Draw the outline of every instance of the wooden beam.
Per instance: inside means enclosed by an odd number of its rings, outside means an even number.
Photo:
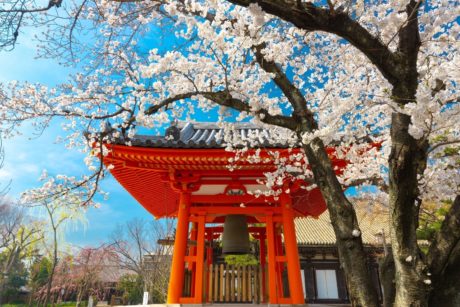
[[[204,207],[194,207],[190,208],[191,214],[197,214],[201,211],[205,211],[209,215],[223,215],[234,214],[255,215],[259,215],[263,216],[269,213],[272,214],[281,214],[282,210],[278,207],[242,207],[220,206],[208,206]]]
[[[211,227],[206,227],[206,232],[218,233],[222,233],[224,229],[222,226],[213,226]],[[251,233],[265,233],[266,231],[265,227],[248,227],[248,231]]]
[[[246,204],[244,205],[251,204],[266,204],[267,206],[270,204],[276,204],[277,202],[271,197],[263,197],[265,196],[256,197],[252,195],[232,195],[219,194],[215,195],[191,195],[191,202],[195,204],[197,203],[204,204]]]

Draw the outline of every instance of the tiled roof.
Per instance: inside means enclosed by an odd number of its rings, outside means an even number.
[[[388,211],[379,205],[371,205],[364,202],[356,202],[355,207],[361,232],[362,240],[365,245],[374,245],[381,244],[378,240],[381,235],[383,230],[386,238],[386,242],[390,244],[389,220]],[[295,221],[297,242],[299,246],[306,245],[333,245],[337,243],[330,219],[329,212],[327,210],[316,219],[311,217],[303,218],[297,218]]]
[[[227,146],[227,144],[233,144],[234,147],[241,147],[248,146],[252,148],[264,147],[273,148],[285,148],[294,143],[293,133],[289,130],[277,127],[259,126],[252,123],[233,123],[229,124],[182,122],[178,122],[171,125],[166,131],[166,136],[157,136],[137,135],[130,139],[132,145],[140,147],[171,148],[222,148]]]
[[[122,276],[130,274],[131,275],[137,273],[134,271],[130,270],[123,268],[122,268],[118,265],[106,265],[102,267],[102,269],[98,274],[99,280],[102,282],[111,283],[115,283],[119,282]]]

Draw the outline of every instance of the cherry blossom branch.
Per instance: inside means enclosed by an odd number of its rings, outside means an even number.
[[[239,99],[232,97],[229,91],[224,91],[212,92],[198,91],[180,94],[166,99],[155,105],[149,107],[145,112],[146,115],[151,115],[156,113],[160,110],[178,101],[190,98],[194,96],[202,96],[210,100],[219,105],[232,108],[241,112],[245,112],[259,116],[260,120],[268,124],[276,125],[293,130],[295,129],[296,125],[292,117],[280,115],[272,115],[265,109],[260,109],[254,112],[251,108],[250,105]]]
[[[19,34],[20,29],[23,24],[24,18],[26,15],[30,15],[38,13],[42,13],[51,10],[53,7],[60,8],[62,0],[50,0],[46,6],[31,8],[27,7],[31,1],[23,0],[8,0],[2,2],[2,9],[0,9],[0,22],[1,26],[0,28],[1,32],[0,39],[0,49],[5,48],[10,51],[15,47]]]
[[[345,12],[318,7],[310,2],[301,3],[301,7],[295,6],[290,2],[285,0],[229,0],[229,2],[246,7],[252,4],[257,4],[266,12],[293,24],[297,27],[309,31],[323,31],[337,35],[347,40],[369,58],[390,83],[395,84],[401,77],[398,68],[400,61],[400,57],[388,49],[381,40],[373,35]]]
[[[454,140],[453,140],[441,142],[437,143],[429,148],[428,151],[428,153],[430,153],[434,151],[440,147],[450,145],[456,144],[460,144],[460,140],[458,139]]]
[[[389,189],[388,185],[382,177],[378,176],[374,176],[367,178],[363,178],[349,181],[347,185],[345,186],[346,188],[363,185],[363,184],[368,185],[372,185],[376,186],[382,191],[386,193],[388,193]]]
[[[241,112],[246,112],[253,115],[258,116],[261,121],[268,124],[275,125],[289,129],[294,131],[297,126],[294,118],[292,117],[281,115],[271,115],[267,110],[262,108],[255,111],[251,109],[250,105],[246,103],[239,99],[235,98],[227,91],[221,91],[217,92],[204,92],[199,94],[206,98],[212,101],[219,105],[232,108]]]
[[[388,47],[391,43],[400,33],[403,28],[404,27],[415,17],[422,2],[422,0],[419,0],[415,6],[413,7],[411,12],[406,19],[400,26],[398,29],[387,43],[386,46]]]
[[[276,84],[281,90],[293,107],[294,111],[293,118],[299,118],[303,116],[305,117],[308,123],[308,128],[310,132],[317,129],[318,126],[314,118],[313,114],[307,107],[307,103],[303,95],[299,89],[292,83],[286,75],[280,68],[277,64],[272,61],[267,61],[262,54],[262,50],[267,45],[263,44],[254,47],[255,51],[256,59],[259,64],[266,72],[275,74],[273,79]]]

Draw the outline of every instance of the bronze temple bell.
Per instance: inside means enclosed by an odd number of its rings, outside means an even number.
[[[228,215],[225,219],[222,241],[222,254],[246,254],[250,253],[249,230],[248,232],[247,215]]]

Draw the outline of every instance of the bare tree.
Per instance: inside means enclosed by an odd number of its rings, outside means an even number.
[[[72,197],[67,197],[65,198],[57,198],[50,201],[44,200],[37,204],[29,205],[33,208],[36,208],[43,211],[47,221],[51,235],[51,238],[44,238],[49,241],[49,250],[51,265],[46,287],[46,292],[43,306],[47,306],[50,298],[55,271],[59,261],[59,255],[60,239],[66,227],[70,222],[78,220],[82,218],[82,209],[77,205],[79,204],[78,199],[72,199]],[[48,246],[44,245],[46,249]]]
[[[0,281],[0,306],[2,303],[2,294],[7,281],[14,265],[19,261],[23,261],[27,256],[31,256],[36,250],[37,244],[43,240],[43,231],[40,223],[28,220],[22,209],[12,203],[13,202],[2,200],[5,201],[0,206],[0,268],[1,272]]]
[[[49,0],[48,4],[37,4],[37,1],[19,0],[8,0],[0,2],[0,24],[2,25],[0,28],[0,49],[11,50],[15,47],[21,28],[25,26],[32,26],[42,22],[38,13],[42,13],[61,6],[62,0]]]
[[[171,251],[171,246],[161,245],[157,244],[158,239],[167,237],[172,234],[172,224],[164,221],[147,221],[140,219],[134,219],[123,225],[118,225],[111,237],[111,244],[118,255],[120,266],[125,269],[134,272],[141,277],[142,283],[144,290],[156,295],[163,294],[168,282]],[[159,298],[165,300],[167,297]]]

